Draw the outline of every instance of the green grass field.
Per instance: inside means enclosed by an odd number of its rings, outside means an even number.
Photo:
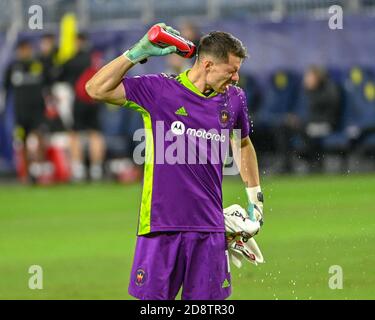
[[[41,187],[29,187],[14,185],[0,185],[0,299],[129,299],[127,288],[135,241],[135,235],[141,190],[141,186],[127,186],[112,184]],[[261,233],[256,238],[266,260],[266,264],[256,267],[250,263],[237,270],[232,264],[233,292],[232,299],[375,299],[375,176],[349,176],[278,177],[268,178],[262,182],[265,198],[266,223]],[[224,185],[225,205],[236,203],[246,204],[243,185],[239,179],[227,179]],[[43,269],[43,290],[29,290],[28,285],[29,275],[28,268],[32,265],[40,265]],[[333,264],[343,267],[343,290],[333,290],[328,287],[329,269]]]

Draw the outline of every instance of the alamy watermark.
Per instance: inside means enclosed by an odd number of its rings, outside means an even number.
[[[333,275],[331,276],[330,277],[328,283],[329,288],[333,290],[339,289],[343,289],[343,269],[341,266],[337,265],[331,265],[329,269],[328,273]]]
[[[167,164],[171,165],[186,164],[192,165],[199,164],[225,165],[223,172],[224,175],[237,175],[239,172],[240,161],[236,164],[233,156],[229,155],[230,146],[230,140],[235,141],[241,136],[241,130],[237,130],[221,129],[220,131],[213,129],[209,130],[189,128],[181,121],[174,121],[167,131],[164,121],[157,121],[153,130],[149,129],[142,129],[136,130],[133,136],[133,141],[138,143],[133,152],[133,159],[135,163],[139,165],[148,164]],[[236,159],[240,159],[241,149],[242,148],[238,147],[232,152],[236,152]],[[153,147],[153,150],[147,150]]]
[[[28,12],[29,15],[28,24],[29,29],[34,30],[39,30],[43,29],[43,8],[39,5],[33,5],[29,7]],[[339,5],[333,5],[328,8],[328,13],[331,15],[328,22],[328,25],[331,30],[343,29],[343,8]]]
[[[33,5],[29,7],[28,14],[29,14],[28,25],[29,29],[34,30],[39,30],[43,29],[43,8],[39,5]]]
[[[33,274],[32,275],[29,279],[28,284],[29,289],[34,290],[39,289],[39,290],[43,289],[43,270],[41,266],[37,265],[33,265],[29,267],[28,272],[29,274]]]
[[[329,28],[332,30],[339,30],[343,29],[343,9],[341,6],[337,5],[333,5],[329,7],[328,11],[331,16],[330,17],[328,23]]]

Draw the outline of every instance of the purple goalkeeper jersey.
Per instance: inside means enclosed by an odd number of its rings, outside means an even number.
[[[160,74],[123,78],[127,102],[125,106],[139,111],[143,117],[145,128],[145,161],[143,189],[138,228],[138,235],[144,235],[153,232],[176,231],[225,232],[222,202],[222,190],[223,168],[229,144],[229,140],[234,130],[242,138],[249,136],[249,123],[246,99],[243,90],[231,85],[225,93],[213,93],[208,96],[203,95],[190,81],[187,76],[189,69],[176,77]]]

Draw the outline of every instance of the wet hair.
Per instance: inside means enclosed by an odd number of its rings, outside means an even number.
[[[223,61],[228,61],[229,53],[244,60],[247,56],[247,50],[241,41],[229,33],[225,32],[218,31],[214,31],[202,37],[198,46],[197,53],[198,59],[203,55],[210,55]]]

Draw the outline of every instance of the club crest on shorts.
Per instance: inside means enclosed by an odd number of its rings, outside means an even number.
[[[138,286],[142,286],[144,283],[146,279],[146,272],[142,269],[137,269],[136,274],[135,284]]]

